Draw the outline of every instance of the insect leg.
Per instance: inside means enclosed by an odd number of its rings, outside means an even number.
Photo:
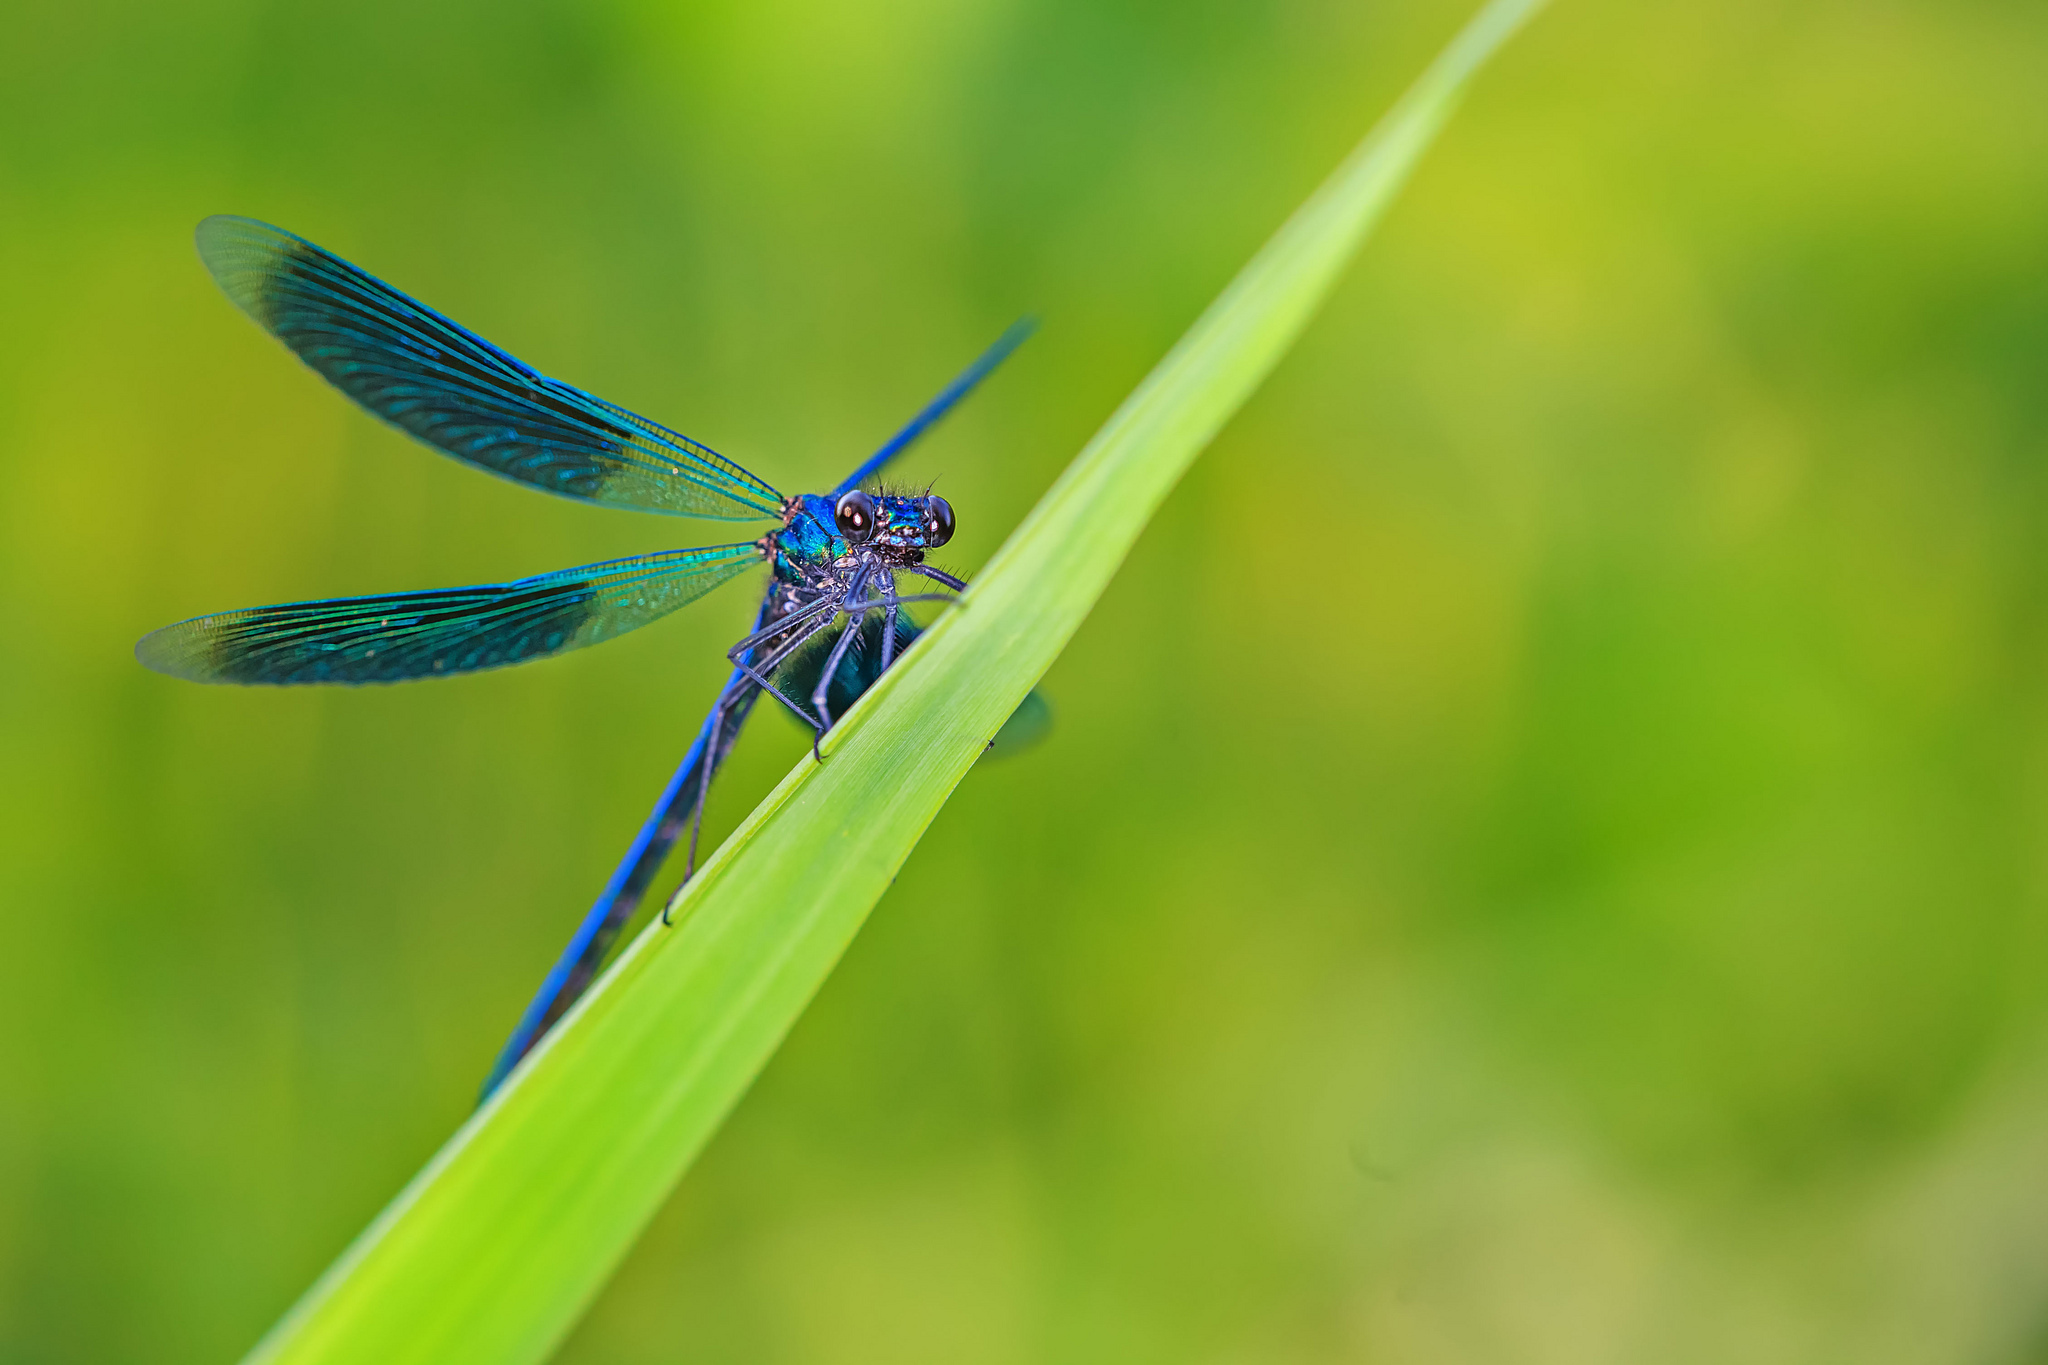
[[[814,759],[822,761],[818,746],[823,734],[834,723],[828,707],[829,689],[838,668],[866,618],[868,607],[864,605],[855,610],[848,611],[846,624],[827,659],[811,698],[812,706],[823,723],[813,738]]]
[[[964,592],[968,586],[967,582],[943,571],[931,567],[927,565],[904,565],[906,571],[934,580],[957,592]]]
[[[885,570],[882,574],[882,586],[886,595],[880,657],[880,671],[885,672],[894,663],[899,599],[895,595],[895,584],[893,574]]]
[[[812,716],[777,687],[769,675],[799,647],[819,631],[826,627],[837,612],[837,601],[830,603],[830,611],[819,611],[814,617],[810,608],[802,614],[811,618],[789,639],[776,647],[766,660],[756,663],[749,656],[743,657],[743,647],[737,645],[728,652],[728,658],[741,672],[782,703],[807,724],[816,728],[817,722]],[[784,618],[783,626],[792,618]]]
[[[794,626],[823,613],[835,612],[838,608],[831,598],[823,598],[812,602],[784,616],[771,625],[757,629],[734,644],[728,652],[729,657],[785,633]]]
[[[958,600],[954,594],[946,593],[926,593],[905,595],[889,595],[874,597],[855,605],[859,608],[873,609],[913,603],[930,602],[952,603]]]
[[[683,881],[687,881],[693,875],[698,852],[703,814],[715,765],[711,760],[701,764],[697,779],[697,794],[692,809],[690,830]],[[713,710],[710,733],[715,740],[722,739],[728,711],[742,697],[738,691],[729,690],[721,695]],[[670,924],[669,905],[664,904],[661,917],[664,925]]]
[[[818,746],[824,733],[834,722],[828,706],[830,685],[848,649],[855,641],[874,602],[865,598],[875,567],[872,562],[862,563],[848,584],[840,605],[847,615],[847,623],[824,664],[811,698],[812,707],[823,724],[813,737],[814,761],[823,761]]]

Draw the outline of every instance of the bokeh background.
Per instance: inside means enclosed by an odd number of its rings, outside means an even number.
[[[963,785],[812,1010],[563,1351],[564,1362],[2043,1362],[2048,1336],[2048,8],[2018,0],[1563,0],[1494,65],[1305,342],[1180,487],[1047,683],[1055,736]],[[228,1361],[247,1348],[462,1119],[497,1044],[692,734],[750,607],[740,587],[601,651],[471,679],[358,692],[205,690],[143,672],[132,640],[191,613],[293,598],[483,581],[728,534],[543,498],[429,454],[352,410],[218,296],[189,245],[205,213],[259,215],[329,245],[542,367],[700,437],[789,490],[830,484],[1018,313],[1042,315],[1040,337],[903,467],[960,510],[950,566],[973,571],[1127,390],[1467,14],[1459,0],[722,0],[703,4],[4,0],[0,21],[0,1361]],[[804,750],[797,728],[763,711],[713,800],[722,835]]]

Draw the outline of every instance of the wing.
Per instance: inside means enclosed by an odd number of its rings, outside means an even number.
[[[860,487],[915,441],[973,389],[1036,330],[1036,318],[1026,317],[1014,323],[974,361],[900,430],[833,490],[834,498]]]
[[[759,545],[749,543],[669,552],[573,568],[499,584],[288,604],[210,615],[159,629],[137,643],[137,658],[153,670],[194,681],[269,685],[374,683],[469,672],[515,664],[594,644],[637,628],[695,599],[762,560]]]
[[[762,480],[697,442],[536,371],[506,352],[316,245],[253,219],[219,215],[202,221],[196,233],[200,255],[217,282],[236,304],[330,382],[371,412],[448,455],[548,492],[589,502],[712,519],[752,519],[780,515],[782,496]]]

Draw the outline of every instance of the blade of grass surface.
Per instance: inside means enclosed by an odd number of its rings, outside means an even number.
[[[979,576],[963,604],[946,612],[829,736],[824,765],[803,761],[698,872],[679,907],[676,928],[649,927],[591,993],[256,1349],[254,1361],[448,1365],[541,1361],[563,1336],[800,1014],[939,809],[991,737],[1079,627],[1150,516],[1195,456],[1283,355],[1447,116],[1470,74],[1543,0],[1495,0],[1481,11],[1354,152],[1256,256],[1094,438]]]

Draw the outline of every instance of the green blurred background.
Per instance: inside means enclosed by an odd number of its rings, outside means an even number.
[[[2048,373],[2048,7],[2000,0],[1561,2],[1491,69],[1309,337],[1179,489],[1045,686],[1059,712],[1050,743],[968,779],[797,1031],[562,1352],[568,1362],[2020,1362],[2048,1360]],[[546,499],[435,457],[351,409],[218,296],[189,245],[203,214],[246,212],[313,237],[551,371],[692,433],[790,490],[829,485],[1018,313],[1041,313],[1042,334],[903,468],[940,482],[962,526],[943,563],[973,571],[1126,391],[1466,15],[1458,0],[973,0],[276,4],[5,0],[0,48],[0,1361],[219,1362],[244,1351],[463,1118],[494,1049],[688,741],[751,608],[738,587],[603,650],[475,679],[359,692],[204,690],[144,672],[133,639],[184,615],[275,600],[487,580],[730,534]],[[804,750],[797,728],[763,712],[713,800],[719,837]]]

